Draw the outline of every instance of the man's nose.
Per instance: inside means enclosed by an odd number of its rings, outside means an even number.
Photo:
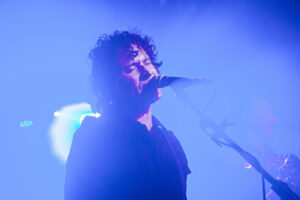
[[[150,76],[155,75],[153,71],[152,69],[151,71],[151,67],[145,66],[141,66],[140,69],[140,81],[143,81],[149,79]]]

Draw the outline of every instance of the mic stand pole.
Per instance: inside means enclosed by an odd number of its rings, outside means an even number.
[[[176,90],[173,88],[177,96],[186,104],[192,108],[195,112],[199,114],[200,118],[200,122],[199,124],[201,128],[217,145],[222,147],[222,145],[229,147],[233,149],[237,152],[262,175],[262,180],[266,179],[272,186],[272,190],[278,194],[282,200],[300,200],[299,196],[294,193],[288,186],[285,182],[278,180],[274,178],[262,167],[257,159],[251,154],[243,149],[226,134],[225,131],[226,127],[233,124],[227,122],[228,118],[227,116],[219,125],[212,121],[211,119],[204,115],[204,113],[195,106],[189,98],[188,95],[181,90]],[[208,129],[212,130],[213,134],[209,133]],[[265,194],[264,197],[265,200]],[[219,139],[224,139],[222,140]]]

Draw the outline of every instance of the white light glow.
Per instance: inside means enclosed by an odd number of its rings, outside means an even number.
[[[100,113],[92,113],[91,106],[87,103],[81,103],[77,104],[68,105],[63,107],[59,110],[54,112],[54,118],[50,126],[49,132],[53,153],[64,163],[66,162],[70,149],[72,141],[73,136],[75,132],[80,126],[82,122],[86,116],[100,117]]]

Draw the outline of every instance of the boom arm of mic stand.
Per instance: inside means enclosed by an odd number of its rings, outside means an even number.
[[[274,179],[260,164],[258,160],[253,155],[248,152],[244,150],[227,135],[226,136],[225,130],[227,123],[226,124],[227,118],[219,126],[209,118],[195,106],[189,98],[188,95],[181,90],[174,90],[177,96],[187,105],[192,108],[195,112],[199,114],[202,122],[200,125],[202,129],[206,134],[210,136],[215,143],[220,146],[224,145],[230,147],[240,154],[250,164],[266,179],[272,184],[272,190],[279,195],[281,199],[286,200],[300,200],[299,196],[294,193],[288,186],[287,184],[279,180]],[[209,134],[206,128],[210,127],[214,130],[214,134]],[[226,143],[220,140],[221,137]]]

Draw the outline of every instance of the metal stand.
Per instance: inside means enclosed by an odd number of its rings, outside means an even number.
[[[226,134],[225,131],[226,127],[233,124],[227,122],[228,118],[227,116],[219,125],[206,116],[205,116],[203,112],[196,107],[189,98],[188,95],[181,90],[174,90],[176,94],[181,100],[195,111],[195,112],[199,114],[200,120],[199,124],[202,130],[219,146],[225,146],[229,147],[233,149],[238,153],[262,175],[263,185],[264,189],[264,179],[271,183],[272,187],[270,188],[279,195],[281,199],[286,200],[300,200],[300,198],[290,189],[286,183],[279,180],[274,179],[260,164],[258,160],[251,154],[243,149]],[[263,195],[265,200],[265,193],[263,188]],[[212,133],[209,132],[210,129]]]

